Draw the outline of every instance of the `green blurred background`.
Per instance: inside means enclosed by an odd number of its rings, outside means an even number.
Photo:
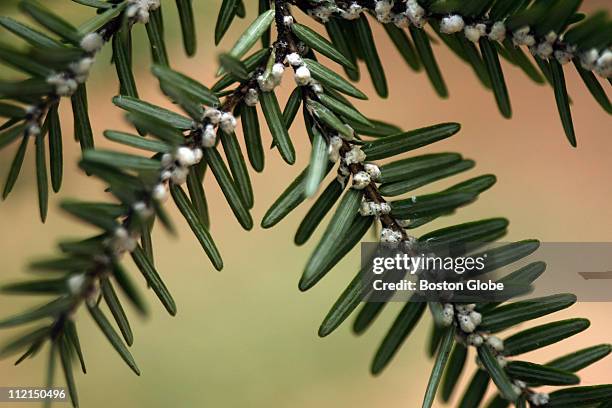
[[[369,361],[401,305],[392,305],[362,338],[354,338],[347,323],[325,340],[317,337],[316,330],[326,312],[356,271],[359,253],[355,251],[308,293],[299,293],[296,284],[313,243],[298,249],[293,244],[293,235],[308,206],[301,207],[274,229],[245,232],[238,226],[213,179],[205,180],[213,222],[212,231],[225,260],[225,270],[216,273],[172,204],[168,204],[180,232],[177,239],[158,231],[154,238],[158,267],[178,303],[179,314],[170,318],[150,293],[150,318],[143,320],[129,309],[136,336],[132,351],[143,373],[140,378],[133,376],[85,314],[78,318],[89,374],[76,377],[83,407],[183,407],[206,406],[235,407],[408,407],[419,406],[431,366],[424,353],[430,321],[423,321],[386,371],[377,379],[368,374]],[[507,216],[511,221],[509,240],[536,238],[545,241],[612,241],[612,183],[608,182],[612,169],[612,122],[593,100],[573,70],[568,70],[567,78],[580,147],[571,149],[564,137],[550,88],[535,85],[513,67],[505,67],[515,114],[510,122],[500,117],[492,95],[481,89],[470,69],[441,46],[435,49],[452,94],[450,100],[437,99],[424,74],[409,71],[380,28],[374,27],[391,88],[390,99],[358,103],[369,116],[391,121],[407,129],[448,121],[461,121],[464,130],[457,136],[420,152],[457,151],[477,161],[476,170],[435,185],[436,190],[471,176],[494,172],[499,184],[453,218],[436,221],[427,229],[492,216]],[[64,111],[66,149],[65,182],[59,197],[52,197],[50,216],[45,226],[38,221],[34,174],[33,151],[29,151],[22,174],[10,198],[0,206],[2,268],[0,278],[3,282],[24,278],[28,259],[52,254],[57,238],[82,235],[91,232],[56,209],[60,198],[105,199],[101,184],[76,171],[79,147],[69,143],[72,118]],[[217,52],[229,48],[246,23],[239,19],[217,51],[211,43],[219,1],[197,1],[199,52],[193,60],[183,56],[174,2],[165,7],[168,44],[174,67],[209,85],[213,83]],[[298,163],[292,168],[287,167],[273,150],[267,155],[264,173],[252,175],[257,200],[252,215],[259,221],[267,208],[308,161],[307,139],[302,124],[297,121],[290,131],[298,153]],[[99,137],[105,128],[128,129],[119,111],[109,103],[117,88],[108,50],[101,54],[89,84],[90,109],[98,146],[117,148]],[[569,350],[611,340],[609,322],[610,304],[580,304],[554,317],[584,316],[593,321],[591,330],[532,356],[533,361],[544,362]],[[35,386],[43,383],[45,357],[39,357],[15,368],[10,360],[0,362],[0,386]],[[148,70],[150,60],[143,27],[136,27],[136,66],[141,98],[167,106]],[[612,358],[582,372],[585,385],[611,380]],[[1,296],[0,315],[12,314],[40,300],[29,298]],[[86,20],[89,9],[62,1],[46,1],[73,21]],[[4,179],[16,146],[0,151],[0,170]],[[586,1],[584,10],[610,7],[609,0]],[[14,1],[1,1],[2,14],[16,14]],[[284,100],[292,90],[292,80],[288,77],[279,90]],[[359,86],[370,95],[375,95],[367,77]],[[2,30],[0,40],[10,42],[15,39]],[[2,331],[0,338],[5,341],[16,331]],[[13,75],[5,70],[2,77]]]

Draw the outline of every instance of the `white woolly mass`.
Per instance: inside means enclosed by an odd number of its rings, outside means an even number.
[[[61,74],[54,74],[47,77],[46,81],[55,87],[55,93],[59,96],[70,96],[74,94],[78,88],[78,84],[76,80],[68,77],[64,74],[60,73]]]
[[[230,134],[230,133],[234,132],[237,125],[237,121],[235,117],[231,113],[227,112],[223,112],[220,121],[220,128],[221,128],[223,132]]]
[[[395,14],[392,19],[393,24],[398,27],[401,28],[408,28],[409,26],[409,21],[408,17],[404,14]]]
[[[459,15],[452,15],[445,17],[441,20],[440,27],[440,32],[447,34],[451,34],[459,32],[464,29],[465,25],[463,18]]]
[[[378,203],[370,201],[364,199],[361,204],[359,211],[360,215],[365,216],[379,216],[385,214],[389,214],[391,211],[391,207],[388,203],[384,202],[382,203]]]
[[[182,166],[191,166],[196,164],[196,157],[194,151],[188,147],[182,146],[176,149],[175,158],[178,163]]]
[[[360,146],[356,145],[353,145],[350,151],[346,153],[344,157],[344,161],[347,166],[351,164],[357,163],[361,163],[366,160],[366,155],[363,151]]]
[[[518,380],[514,380],[514,384],[521,390],[525,389],[527,386],[527,385],[524,381]]]
[[[311,79],[311,73],[309,69],[304,65],[303,65],[298,68],[297,69],[294,74],[294,78],[297,85],[302,86],[308,85]]]
[[[391,11],[393,7],[393,0],[380,0],[375,2],[375,12],[377,20],[382,23],[388,23],[392,21]]]
[[[467,342],[468,344],[476,347],[480,347],[484,342],[484,340],[482,336],[478,334],[471,334],[467,336]]]
[[[69,291],[71,295],[76,295],[80,294],[83,290],[84,285],[86,281],[85,274],[81,273],[82,274],[76,274],[69,277],[67,281],[67,286]]]
[[[319,7],[308,10],[308,14],[313,17],[319,19],[320,21],[325,23],[329,21],[329,19],[334,12],[335,11],[337,11],[337,7],[325,6],[319,6]]]
[[[564,65],[568,63],[573,59],[574,55],[574,53],[568,50],[555,50],[554,52],[554,56],[557,61],[561,64]]]
[[[152,193],[152,198],[156,201],[162,203],[166,201],[167,201],[169,194],[167,186],[164,184],[160,183],[154,186]]]
[[[99,51],[103,47],[104,43],[104,39],[100,34],[96,32],[92,32],[87,34],[81,39],[80,46],[83,50],[89,53],[95,53]]]
[[[32,124],[27,127],[27,132],[28,136],[33,137],[35,137],[41,134],[41,128],[36,124]]]
[[[458,304],[454,306],[457,311],[458,312],[462,314],[468,314],[474,310],[476,306],[475,304]]]
[[[280,63],[276,63],[272,66],[271,73],[271,74],[277,82],[281,82],[280,81],[283,75],[285,67],[284,64]]]
[[[596,64],[599,57],[599,53],[597,49],[593,48],[581,54],[580,59],[582,67],[587,70],[592,70],[594,69]]]
[[[467,39],[473,43],[477,43],[481,37],[486,36],[486,25],[481,23],[473,25],[469,25],[464,28],[464,33]]]
[[[547,59],[553,56],[554,52],[554,48],[553,46],[559,36],[555,32],[551,31],[545,37],[543,41],[535,45],[530,47],[530,50],[532,54],[537,56],[543,59]]]
[[[368,173],[373,181],[377,181],[379,180],[381,175],[381,171],[379,167],[376,165],[372,163],[367,163],[363,165],[365,170]]]
[[[530,34],[530,27],[526,26],[520,28],[513,32],[513,43],[517,46],[522,46],[522,45],[530,47],[534,46],[536,42],[534,36]]]
[[[380,240],[381,242],[390,243],[397,243],[401,241],[403,236],[401,232],[388,228],[383,228],[381,232]]]
[[[202,149],[198,148],[194,148],[193,151],[195,158],[195,163],[199,163],[202,159],[203,157],[203,153]]]
[[[224,113],[219,110],[214,108],[207,108],[204,113],[204,119],[207,119],[211,124],[216,125],[220,122],[223,114]]]
[[[453,305],[449,303],[447,303],[443,305],[442,315],[443,319],[443,324],[446,326],[450,326],[452,323],[454,319],[455,314],[454,313]]]
[[[284,16],[283,19],[283,23],[284,25],[289,27],[293,25],[294,21],[293,17],[291,16]]]
[[[416,0],[408,0],[406,3],[406,9],[405,13],[408,18],[413,25],[421,29],[425,24],[425,10],[419,4]]]
[[[189,169],[185,167],[175,167],[171,172],[171,179],[172,183],[176,185],[180,185],[185,183],[189,172]]]
[[[340,157],[340,149],[343,145],[343,141],[340,137],[336,136],[332,136],[330,140],[328,151],[329,160],[334,163],[338,161]]]
[[[115,230],[113,239],[112,243],[114,250],[120,253],[123,252],[131,252],[135,250],[137,245],[137,241],[127,230],[127,229],[121,226]]]
[[[174,161],[174,158],[172,154],[168,153],[164,153],[161,158],[160,162],[161,162],[162,167],[166,168],[170,166]]]
[[[347,10],[340,10],[341,16],[343,18],[347,20],[354,20],[360,17],[360,15],[363,11],[363,10],[362,6],[355,2],[351,4]]]
[[[466,333],[471,333],[475,330],[476,326],[472,320],[469,315],[458,315],[457,319],[459,323],[461,330]]]
[[[150,11],[158,9],[160,6],[160,0],[128,0],[128,6],[126,10],[126,16],[131,20],[145,24],[149,22],[150,15]]]
[[[504,351],[504,344],[503,340],[495,336],[490,336],[487,340],[487,344],[492,347],[495,351],[500,352]]]
[[[256,106],[259,100],[259,98],[257,90],[253,88],[249,88],[247,92],[244,97],[244,101],[247,106]]]
[[[163,182],[170,180],[171,176],[171,171],[169,170],[163,170],[160,175],[160,181]]]
[[[299,66],[303,65],[303,60],[301,56],[297,53],[294,53],[296,52],[288,54],[285,58],[285,60],[289,65],[294,66]]]
[[[217,137],[214,126],[212,124],[208,124],[204,129],[202,136],[201,143],[202,147],[208,148],[211,147],[215,146]]]
[[[482,316],[480,313],[473,311],[468,314],[469,317],[476,326],[480,325],[480,324],[482,321]]]
[[[69,69],[74,73],[75,79],[78,83],[82,83],[86,82],[87,78],[89,77],[89,73],[93,65],[94,65],[95,59],[91,57],[85,57],[78,61],[74,62],[69,65]]]
[[[324,89],[322,85],[317,81],[313,79],[311,79],[310,84],[309,84],[311,88],[315,93],[319,94],[324,92]]]
[[[353,188],[359,190],[361,190],[365,188],[369,185],[371,181],[370,176],[367,172],[363,171],[361,171],[353,175]]]
[[[598,59],[596,63],[595,72],[599,75],[605,78],[612,77],[612,50],[606,48]]]
[[[139,202],[135,202],[132,206],[133,211],[142,219],[146,219],[150,218],[153,214],[154,210],[144,202],[142,201],[137,201]]]
[[[506,27],[504,23],[505,22],[499,21],[493,24],[490,30],[490,32],[488,36],[490,40],[499,42],[503,42],[505,40],[506,36]]]
[[[276,86],[277,85],[271,75],[260,75],[257,77],[257,81],[260,88],[263,92],[269,92],[273,90]]]
[[[507,359],[503,356],[502,355],[498,355],[496,358],[497,361],[501,368],[502,366],[502,368],[506,367],[507,363]]]
[[[540,406],[548,404],[550,399],[549,394],[545,393],[537,392],[539,393],[534,393],[529,396],[529,399],[531,403],[537,406]]]

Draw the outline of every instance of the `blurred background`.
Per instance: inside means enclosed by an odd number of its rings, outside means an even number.
[[[227,265],[222,272],[216,273],[172,203],[168,204],[179,231],[177,239],[158,230],[154,237],[158,268],[177,301],[179,312],[175,318],[168,316],[152,293],[148,293],[150,317],[144,320],[128,309],[135,334],[133,353],[143,373],[139,379],[130,372],[86,314],[79,315],[80,336],[90,373],[76,376],[83,407],[183,407],[206,406],[235,407],[411,407],[420,405],[432,362],[424,355],[430,320],[423,321],[382,375],[373,379],[368,370],[373,354],[401,305],[391,305],[365,335],[356,339],[347,323],[326,339],[317,338],[317,329],[326,312],[356,272],[359,258],[356,250],[312,290],[301,294],[296,285],[314,240],[304,248],[294,247],[293,234],[309,205],[303,205],[273,229],[245,232],[238,226],[212,176],[206,182],[214,237]],[[457,121],[464,125],[460,134],[417,153],[455,151],[477,161],[476,169],[435,185],[430,192],[479,174],[496,173],[499,183],[455,216],[432,223],[427,230],[465,221],[505,215],[511,222],[507,240],[537,238],[543,241],[612,241],[612,182],[612,122],[591,97],[573,69],[566,70],[579,146],[573,150],[565,140],[550,87],[534,85],[520,71],[504,64],[514,111],[513,120],[502,120],[492,95],[481,87],[471,70],[442,46],[435,50],[452,96],[447,100],[438,99],[423,73],[415,73],[406,66],[382,30],[373,25],[391,91],[388,100],[377,99],[366,74],[359,86],[372,100],[357,103],[364,113],[409,129],[446,121]],[[29,150],[21,176],[9,200],[0,204],[1,250],[0,282],[24,279],[28,260],[53,254],[58,238],[85,236],[92,231],[57,211],[60,198],[105,199],[102,184],[77,171],[78,145],[70,143],[71,115],[65,110],[63,117],[66,152],[64,185],[59,195],[53,196],[46,226],[39,223],[35,185],[33,147]],[[170,1],[164,11],[168,46],[174,67],[210,86],[215,80],[216,53],[229,48],[248,22],[238,19],[217,50],[211,45],[220,0],[194,2],[198,18],[199,53],[192,60],[184,57],[174,4]],[[274,150],[268,153],[263,174],[252,173],[256,202],[252,213],[257,225],[268,207],[308,162],[309,150],[303,124],[298,120],[290,131],[298,153],[298,163],[290,169]],[[103,129],[130,129],[110,100],[118,88],[108,49],[101,54],[89,84],[90,112],[98,146],[117,148],[100,137]],[[591,318],[592,326],[588,331],[530,356],[535,362],[545,362],[572,349],[610,341],[610,304],[584,303],[553,315],[557,318],[581,316]],[[168,106],[149,72],[150,58],[143,27],[136,27],[135,68],[142,99]],[[11,360],[0,361],[0,386],[41,386],[46,359],[41,356],[14,368]],[[611,357],[581,372],[584,385],[611,381]],[[66,1],[45,2],[75,23],[89,17],[89,9]],[[41,301],[33,298],[0,296],[0,315],[6,316]],[[5,179],[16,145],[0,152],[0,178]],[[610,7],[609,0],[584,1],[584,11]],[[1,13],[18,17],[15,0],[1,2]],[[293,87],[293,81],[287,77],[279,92],[284,101]],[[0,40],[13,43],[14,37],[2,30]],[[0,339],[7,340],[16,331],[2,331]],[[247,19],[253,17],[254,2],[249,7]],[[461,380],[469,381],[472,369]],[[4,69],[2,78],[13,75]],[[264,130],[267,144],[271,136]]]

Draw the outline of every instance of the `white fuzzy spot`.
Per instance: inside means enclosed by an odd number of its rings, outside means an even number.
[[[568,49],[564,50],[555,50],[554,52],[554,56],[557,61],[561,64],[564,65],[570,62],[574,57],[574,53],[572,52]]]
[[[308,10],[308,14],[318,19],[322,22],[325,23],[329,21],[329,19],[334,12],[338,10],[338,7],[332,6],[324,5]]]
[[[467,39],[473,43],[477,43],[480,38],[486,35],[486,25],[481,23],[473,25],[469,25],[464,28],[464,33]]]
[[[204,113],[204,119],[207,119],[211,124],[216,125],[220,122],[223,114],[220,110],[213,108],[207,108]]]
[[[297,85],[302,86],[308,85],[311,79],[311,73],[309,69],[304,65],[302,65],[295,71],[294,78]]]
[[[237,121],[235,117],[230,113],[228,112],[224,112],[221,117],[220,122],[220,126],[223,132],[229,134],[234,132],[237,125]]]
[[[256,106],[258,102],[259,99],[257,90],[253,88],[250,88],[245,95],[244,100],[245,104],[248,106]]]
[[[551,57],[553,54],[554,50],[552,44],[551,44],[547,42],[543,42],[538,44],[538,45],[534,47],[530,47],[530,49],[531,53],[543,59],[547,59]]]
[[[282,77],[284,72],[285,66],[281,63],[276,63],[272,66],[271,73],[271,74],[277,83],[280,83]]]
[[[283,23],[284,25],[289,27],[293,25],[294,21],[293,17],[291,16],[284,16],[283,19]]]
[[[475,326],[478,326],[482,321],[482,316],[480,313],[473,311],[469,313],[469,318],[471,319]]]
[[[87,34],[81,39],[80,46],[83,50],[89,53],[95,53],[99,51],[103,47],[104,43],[104,39],[100,34],[96,32],[92,32]]]
[[[145,24],[149,22],[150,15],[150,11],[158,9],[160,6],[160,0],[128,0],[128,6],[126,10],[126,14],[129,19]]]
[[[344,157],[344,161],[346,165],[350,165],[356,163],[361,163],[366,160],[366,155],[363,151],[360,146],[356,145],[353,145],[350,151],[346,153]]]
[[[171,179],[172,183],[176,185],[180,185],[185,183],[189,172],[189,169],[185,167],[177,167],[172,170],[171,175]]]
[[[257,81],[260,88],[263,92],[269,92],[273,90],[277,85],[271,75],[260,75],[257,77]]]
[[[170,166],[174,161],[174,157],[169,153],[164,153],[161,158],[161,163],[162,167],[166,168]]]
[[[195,161],[195,163],[199,163],[202,159],[203,157],[203,153],[202,149],[198,148],[193,149],[193,150]]]
[[[337,136],[333,136],[330,140],[330,142],[328,148],[328,152],[329,160],[334,163],[338,161],[340,157],[339,154],[340,148],[341,148],[343,144],[343,140],[339,137]]]
[[[605,78],[612,77],[612,50],[608,49],[601,54],[597,60],[595,70],[597,74]]]
[[[196,163],[195,156],[194,152],[190,148],[182,146],[176,150],[175,154],[175,158],[178,163],[182,166],[191,166]]]
[[[581,54],[580,58],[581,64],[584,69],[589,70],[589,71],[594,69],[596,64],[599,57],[599,53],[597,49],[593,48]]]
[[[387,0],[380,0],[375,3],[375,13],[378,21],[383,23],[387,23],[391,22],[391,11],[393,7],[393,1]]]
[[[459,315],[458,318],[457,317],[461,330],[467,333],[471,333],[475,330],[476,326],[472,320],[469,315]]]
[[[506,27],[504,23],[505,22],[499,21],[493,24],[491,28],[490,32],[488,36],[490,40],[499,42],[503,42],[506,37]]]
[[[205,129],[204,127],[204,132],[202,132],[202,147],[213,147],[217,142],[217,132],[215,132],[215,127],[212,125],[206,125]]]
[[[286,56],[285,61],[292,66],[299,66],[303,65],[303,61],[300,55],[299,54],[294,52],[295,53],[291,53]]]
[[[401,241],[403,236],[401,232],[388,228],[383,228],[381,232],[381,236],[380,238],[381,242],[390,243],[397,243]]]
[[[484,341],[481,335],[477,334],[471,334],[467,336],[467,342],[468,344],[476,347],[480,347],[483,343]]]
[[[55,93],[59,96],[70,96],[74,94],[78,88],[78,84],[75,79],[70,78],[63,74],[55,74],[50,76],[46,80],[47,82],[55,87]]]
[[[451,34],[459,32],[464,29],[465,25],[463,18],[459,15],[453,15],[445,17],[441,20],[440,29],[441,32],[447,34]]]
[[[530,35],[530,27],[525,26],[520,28],[513,32],[513,43],[517,46],[526,46],[531,47],[535,45],[535,37],[532,35]]]
[[[529,398],[530,402],[535,405],[538,406],[542,406],[548,404],[550,399],[549,394],[545,393],[534,393],[529,396]]]
[[[380,168],[376,165],[372,163],[368,163],[364,164],[364,166],[365,171],[368,172],[368,173],[373,181],[377,181],[380,179],[381,173]]]
[[[443,324],[446,326],[450,326],[452,323],[454,319],[454,312],[453,305],[451,304],[448,303],[444,304],[442,313],[443,319]]]
[[[353,20],[358,19],[363,10],[362,6],[355,2],[351,4],[347,10],[340,10],[341,15],[343,19],[349,20]]]
[[[419,4],[416,0],[408,0],[406,3],[406,9],[405,13],[408,18],[413,25],[417,27],[422,28],[425,24],[425,10]]]
[[[162,203],[167,201],[169,194],[167,186],[161,183],[154,186],[152,193],[152,198],[156,201]]]
[[[311,89],[316,93],[319,94],[324,92],[324,89],[322,85],[317,81],[313,79],[311,79],[310,84]]]
[[[361,171],[353,175],[353,188],[359,190],[361,190],[365,188],[369,185],[371,181],[370,176],[366,171]]]
[[[74,295],[78,295],[79,294],[83,291],[83,287],[86,281],[85,275],[81,273],[82,274],[76,274],[69,277],[67,281],[67,286],[70,293],[70,294]]]
[[[490,336],[487,340],[487,344],[492,347],[495,351],[500,352],[504,351],[504,345],[503,340],[495,336]]]

